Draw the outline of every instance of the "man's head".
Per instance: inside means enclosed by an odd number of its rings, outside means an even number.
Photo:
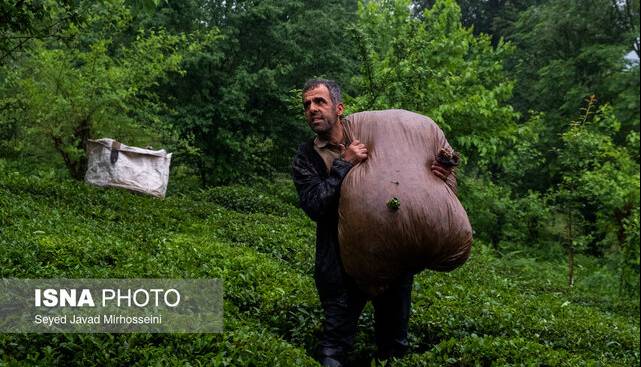
[[[310,127],[316,134],[321,135],[329,136],[340,117],[344,111],[340,88],[333,80],[314,79],[306,82],[303,88],[303,103],[305,116]]]

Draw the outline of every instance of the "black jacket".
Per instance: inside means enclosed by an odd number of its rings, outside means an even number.
[[[331,289],[340,288],[344,285],[345,277],[340,258],[338,243],[338,205],[342,180],[351,168],[352,164],[341,159],[335,159],[328,175],[324,161],[314,149],[313,140],[300,145],[293,160],[292,167],[293,180],[298,193],[300,206],[309,217],[317,223],[316,238],[315,279],[319,292],[327,291],[331,293]]]

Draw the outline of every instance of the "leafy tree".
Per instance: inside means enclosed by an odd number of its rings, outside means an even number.
[[[86,159],[85,152],[88,139],[106,134],[136,144],[135,136],[144,136],[145,127],[158,122],[156,115],[160,106],[149,89],[169,72],[180,70],[181,55],[177,51],[178,42],[184,42],[184,38],[169,35],[162,31],[139,34],[129,47],[120,47],[114,43],[110,35],[126,28],[131,18],[129,10],[120,3],[96,4],[87,16],[87,22],[71,26],[65,31],[68,37],[65,42],[52,42],[36,41],[20,64],[19,68],[7,72],[9,82],[4,92],[13,92],[13,97],[3,99],[3,104],[13,110],[13,119],[19,119],[26,129],[25,133],[33,138],[32,142],[48,142],[62,158],[72,177],[82,179],[86,170]]]
[[[615,73],[625,71],[623,55],[633,47],[633,41],[628,30],[628,25],[620,20],[621,10],[611,0],[569,1],[554,0],[542,5],[531,8],[524,12],[515,25],[514,34],[511,38],[518,46],[518,64],[515,69],[518,74],[519,85],[516,91],[517,102],[522,103],[530,109],[546,112],[558,111],[567,116],[571,116],[576,105],[589,95],[596,94],[605,102],[612,101],[615,94],[607,88],[608,82]]]
[[[65,32],[70,25],[77,24],[84,21],[92,6],[97,4],[102,6],[112,4],[129,5],[138,12],[151,12],[162,0],[138,0],[118,1],[103,0],[95,1],[51,0],[25,1],[15,0],[7,0],[0,3],[0,63],[14,57],[28,47],[31,40],[65,39]]]
[[[544,2],[545,0],[458,0],[457,2],[461,9],[461,22],[466,27],[472,27],[475,34],[477,35],[482,33],[491,35],[493,44],[496,46],[501,38],[507,36],[513,22],[517,19],[519,14],[530,6]],[[435,4],[436,0],[422,0],[420,1],[414,1],[416,8],[421,9],[430,8]]]
[[[578,243],[590,242],[589,234],[573,228],[574,223],[586,223],[592,221],[591,209],[596,207],[594,222],[594,237],[603,252],[615,259],[621,275],[621,290],[638,289],[639,245],[638,241],[639,185],[639,164],[637,159],[639,140],[639,132],[629,132],[627,138],[628,144],[623,146],[615,144],[615,136],[622,126],[609,105],[596,106],[596,97],[590,97],[580,119],[573,122],[570,128],[562,135],[563,147],[557,151],[564,172],[562,180],[555,195],[560,206],[567,216],[570,261]]]
[[[0,62],[4,62],[8,58],[23,50],[28,44],[30,40],[37,39],[58,38],[62,36],[62,30],[71,22],[77,19],[79,15],[72,2],[67,0],[61,1],[52,0],[34,1],[21,1],[11,0],[0,3]]]
[[[539,141],[533,148],[543,153],[542,171],[523,186],[520,191],[532,189],[542,192],[562,181],[562,170],[555,154],[550,148],[562,145],[560,138],[569,125],[561,122],[572,119],[577,105],[590,95],[599,95],[599,103],[611,105],[623,125],[615,139],[617,143],[622,144],[629,131],[639,131],[639,66],[627,64],[623,56],[632,49],[638,36],[638,1],[624,3],[610,0],[571,1],[551,0],[530,7],[522,12],[506,34],[506,38],[516,46],[516,53],[507,61],[508,69],[517,78],[512,103],[526,119],[532,110],[542,114],[543,126]]]
[[[340,80],[347,80],[356,62],[343,53],[351,48],[344,43],[351,10],[348,1],[245,1],[223,2],[171,1],[160,6],[160,11],[145,21],[151,24],[163,24],[178,32],[206,33],[212,27],[220,28],[222,38],[215,48],[204,42],[201,50],[185,59],[186,74],[180,78],[173,78],[158,91],[168,103],[176,106],[175,113],[169,118],[179,131],[181,138],[189,142],[191,151],[186,162],[196,168],[204,185],[246,181],[258,176],[269,176],[276,168],[283,169],[289,166],[293,150],[308,134],[306,126],[299,118],[303,114],[298,110],[292,115],[290,108],[290,90],[301,87],[306,78],[322,75]]]
[[[434,119],[448,135],[454,147],[462,151],[470,171],[477,169],[485,173],[498,162],[515,133],[517,115],[506,103],[511,96],[512,84],[503,72],[502,59],[513,50],[502,42],[495,49],[486,35],[476,37],[460,24],[460,9],[454,1],[442,0],[420,14],[410,15],[410,1],[385,1],[360,3],[358,24],[353,30],[361,58],[361,75],[354,78],[354,84],[365,92],[350,103],[354,110],[390,108],[402,108],[425,114]]]

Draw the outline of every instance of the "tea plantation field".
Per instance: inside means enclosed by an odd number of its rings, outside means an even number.
[[[52,174],[29,175],[0,164],[0,272],[3,278],[222,278],[225,286],[224,334],[0,334],[0,365],[142,366],[155,365],[212,366],[314,366],[313,352],[320,329],[321,312],[312,277],[314,249],[314,226],[296,206],[296,194],[286,177],[258,187],[233,186],[201,190],[179,190],[172,187],[164,201],[119,190],[101,190],[71,181],[56,180]],[[425,272],[415,278],[410,329],[412,350],[406,358],[386,363],[395,366],[639,366],[639,301],[619,299],[612,289],[617,279],[589,258],[578,258],[577,285],[571,290],[565,284],[565,263],[531,259],[518,254],[500,254],[478,241],[468,264],[449,274]],[[357,367],[374,365],[373,317],[369,305],[362,317],[352,361]]]

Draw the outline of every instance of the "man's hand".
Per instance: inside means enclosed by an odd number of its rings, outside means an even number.
[[[446,181],[448,177],[452,172],[454,168],[454,166],[447,166],[442,164],[436,160],[432,163],[431,168],[431,170],[434,175],[440,178],[444,181]]]
[[[431,166],[431,170],[435,176],[436,176],[447,182],[448,177],[453,173],[454,168],[458,165],[460,157],[458,153],[453,151],[450,147],[445,147],[440,149],[434,161]]]
[[[367,159],[368,152],[366,146],[358,141],[359,140],[354,140],[347,148],[343,148],[345,147],[341,143],[342,159],[348,161],[354,165],[363,161]]]

